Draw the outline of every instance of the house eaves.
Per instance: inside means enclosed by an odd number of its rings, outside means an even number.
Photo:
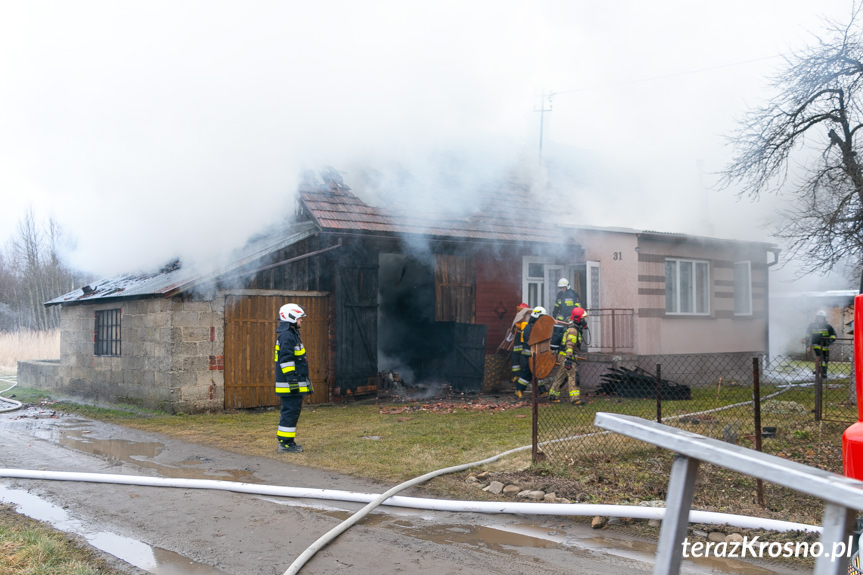
[[[320,229],[312,222],[302,222],[291,227],[290,233],[282,237],[278,241],[260,246],[262,242],[257,242],[239,251],[238,258],[228,265],[216,271],[202,272],[197,268],[182,268],[177,262],[153,273],[133,274],[125,274],[97,281],[44,303],[46,307],[63,304],[77,304],[98,301],[153,297],[170,297],[199,285],[206,284],[221,276],[238,270],[266,256],[318,233]]]

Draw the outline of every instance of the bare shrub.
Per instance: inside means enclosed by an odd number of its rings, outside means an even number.
[[[36,331],[24,330],[12,332],[0,332],[0,374],[14,374],[17,370],[17,362],[22,360],[41,359],[60,359],[60,329],[45,331]]]

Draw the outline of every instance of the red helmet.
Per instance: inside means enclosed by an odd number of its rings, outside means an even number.
[[[578,321],[582,319],[586,314],[586,310],[582,308],[577,306],[572,310],[571,314],[570,321]]]
[[[517,309],[524,309],[529,307],[530,306],[526,303],[521,302],[517,307]]]

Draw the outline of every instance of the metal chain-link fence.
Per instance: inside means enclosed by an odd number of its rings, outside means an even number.
[[[824,369],[820,358],[777,356],[772,357],[741,354],[690,355],[652,357],[639,356],[626,360],[605,361],[588,358],[577,364],[583,405],[571,405],[564,398],[559,404],[541,401],[537,414],[537,447],[548,462],[559,465],[571,465],[595,458],[632,454],[651,449],[647,444],[602,430],[593,425],[594,415],[599,411],[633,415],[747,447],[758,448],[762,439],[808,432],[813,422],[827,421],[852,423],[858,419],[850,347],[838,341]],[[753,399],[761,398],[757,409]]]

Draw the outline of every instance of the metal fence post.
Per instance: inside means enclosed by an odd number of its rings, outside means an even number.
[[[760,376],[759,361],[758,357],[753,357],[753,405],[755,436],[755,450],[761,452],[762,450],[762,429],[761,416],[760,393]],[[757,500],[758,506],[765,507],[764,496],[763,480],[759,478],[756,485]]]
[[[820,422],[822,418],[822,392],[823,382],[821,362],[821,357],[817,355],[815,357],[815,394],[814,401],[815,421]]]
[[[661,368],[661,364],[658,363],[656,366],[656,419],[657,423],[662,423],[662,413],[661,406],[662,402],[661,393],[662,387]]]
[[[532,411],[532,464],[537,464],[538,460],[538,392],[538,388],[536,376],[534,374],[531,379]]]

